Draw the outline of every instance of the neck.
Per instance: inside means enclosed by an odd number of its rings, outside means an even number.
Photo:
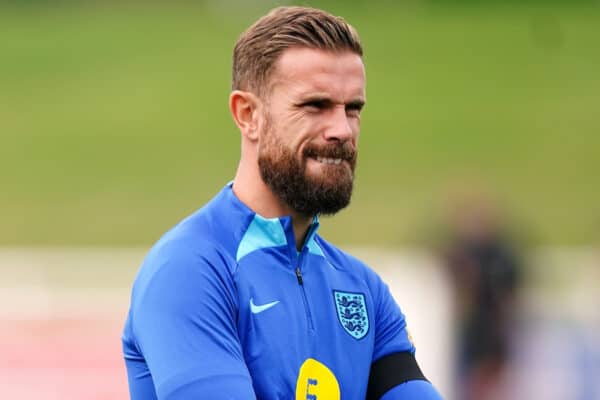
[[[248,207],[258,214],[266,218],[275,218],[285,216],[291,216],[295,239],[296,249],[300,251],[304,243],[308,231],[313,221],[313,216],[308,216],[297,213],[279,199],[264,182],[257,168],[249,168],[243,165],[243,161],[241,161],[235,176],[233,186],[233,190],[236,196]]]

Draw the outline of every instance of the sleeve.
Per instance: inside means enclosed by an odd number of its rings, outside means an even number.
[[[384,394],[380,399],[383,400],[442,400],[441,396],[432,385],[428,381],[418,380],[412,380],[396,386]]]
[[[375,340],[373,358],[373,362],[389,354],[400,352],[404,352],[415,353],[415,348],[408,333],[405,317],[392,296],[388,286],[382,281],[380,277],[371,271],[371,281],[370,285],[375,305]]]
[[[172,400],[202,398],[218,400],[225,399],[255,399],[250,374],[245,364],[237,330],[237,298],[233,281],[226,259],[218,253],[216,249],[205,246],[202,251],[179,248],[171,249],[155,256],[148,266],[153,275],[141,287],[132,305],[132,327],[138,347],[146,361],[155,386],[158,400]]]
[[[375,316],[375,324],[376,328],[374,350],[368,388],[368,399],[395,400],[442,400],[441,396],[422,373],[415,358],[415,348],[407,329],[405,317],[393,297],[388,287],[377,274],[371,271],[370,284],[376,309]]]

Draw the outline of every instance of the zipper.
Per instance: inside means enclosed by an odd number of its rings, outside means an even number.
[[[300,267],[300,262],[298,262],[298,266],[296,267],[295,272],[297,279],[299,285],[301,289],[306,314],[309,328],[312,332],[314,329],[312,318],[304,285],[304,283]]]
[[[307,250],[307,242],[311,237],[313,233],[316,229],[318,225],[314,224],[308,230],[302,249],[297,259],[297,264],[295,270],[295,274],[299,285],[301,289],[307,319],[308,323],[309,331],[314,331],[314,325],[312,317],[310,310],[307,296],[301,271],[301,262],[304,254]]]
[[[298,281],[298,284],[302,286],[303,284],[303,280],[302,275],[300,269],[300,267],[297,267],[295,271],[296,272],[296,276]]]

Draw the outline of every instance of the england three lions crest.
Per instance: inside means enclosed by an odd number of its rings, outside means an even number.
[[[369,321],[366,304],[365,297],[363,293],[357,293],[337,291],[334,290],[333,292],[339,321],[346,332],[356,339],[362,339],[369,332]]]

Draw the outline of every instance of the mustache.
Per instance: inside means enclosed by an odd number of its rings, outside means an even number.
[[[315,157],[332,158],[336,158],[352,162],[356,160],[357,153],[354,147],[348,142],[347,143],[328,145],[321,146],[315,145],[309,145],[304,149],[303,154],[306,157],[317,158]]]

